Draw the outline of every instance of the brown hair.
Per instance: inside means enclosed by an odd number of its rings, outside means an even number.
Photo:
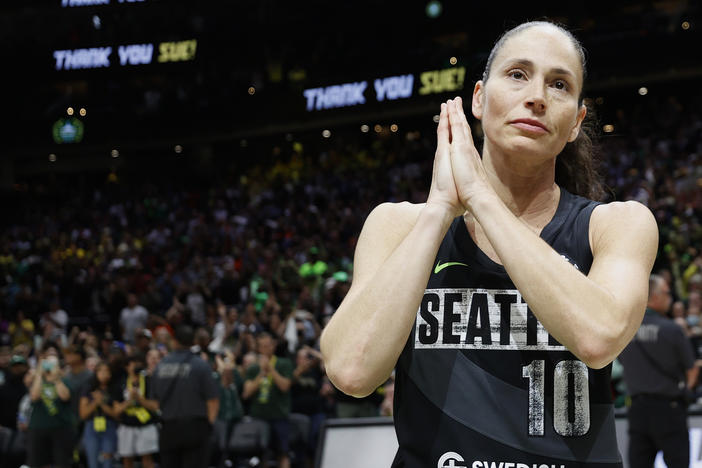
[[[592,109],[588,107],[587,113],[577,137],[573,142],[568,142],[556,159],[555,182],[571,193],[595,200],[604,200],[606,192],[598,170],[598,162],[595,156],[596,149],[592,139],[596,134],[597,123]],[[586,76],[586,52],[583,46],[572,33],[559,24],[547,21],[533,21],[524,23],[504,32],[496,42],[488,57],[482,80],[487,83],[495,56],[510,37],[529,28],[539,26],[549,26],[557,28],[569,38],[580,58],[583,77],[583,83]],[[579,106],[583,104],[582,89],[578,101]]]

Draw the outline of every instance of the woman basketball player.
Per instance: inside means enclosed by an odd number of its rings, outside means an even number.
[[[432,182],[426,204],[384,203],[374,209],[365,222],[356,249],[352,287],[323,333],[321,344],[329,378],[344,392],[358,397],[369,394],[395,372],[394,418],[399,445],[393,467],[526,467],[622,466],[616,441],[609,382],[610,364],[637,331],[645,309],[649,275],[657,252],[658,232],[654,217],[645,206],[636,202],[600,203],[601,186],[592,170],[591,142],[580,126],[587,112],[582,99],[585,64],[583,47],[567,30],[549,22],[530,22],[504,33],[491,52],[482,79],[474,85],[471,107],[473,115],[481,121],[485,136],[481,154],[475,148],[460,97],[441,105]]]

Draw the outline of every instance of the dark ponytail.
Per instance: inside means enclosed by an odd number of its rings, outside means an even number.
[[[580,132],[574,141],[567,144],[556,159],[555,182],[569,192],[597,201],[604,201],[606,194],[605,188],[599,169],[599,161],[596,157],[597,153],[593,139],[596,135],[597,124],[595,117],[588,107],[588,112],[581,126]]]

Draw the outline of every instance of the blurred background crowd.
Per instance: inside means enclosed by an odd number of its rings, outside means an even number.
[[[305,466],[313,460],[320,425],[325,418],[392,415],[392,379],[367,398],[356,400],[336,391],[325,376],[318,345],[320,333],[348,290],[353,272],[353,250],[364,219],[374,206],[384,201],[424,201],[429,184],[435,137],[433,125],[403,135],[379,135],[371,145],[344,135],[321,146],[293,142],[274,161],[253,164],[234,181],[230,176],[215,176],[204,186],[197,181],[149,179],[148,175],[108,173],[102,180],[56,176],[11,193],[13,219],[0,234],[0,384],[2,438],[6,451],[21,448],[22,433],[32,429],[31,404],[27,402],[33,380],[48,356],[54,356],[71,393],[73,424],[80,425],[78,401],[95,389],[98,365],[106,364],[117,401],[129,400],[128,378],[151,375],[160,360],[172,350],[174,329],[185,323],[194,329],[193,350],[209,363],[220,387],[222,444],[213,439],[213,466],[237,458],[229,447],[234,425],[250,414],[252,400],[243,390],[251,367],[262,359],[257,338],[270,334],[273,355],[289,361],[290,391],[281,393],[283,413],[305,431],[289,449],[294,466]],[[675,299],[669,315],[686,331],[699,358],[702,353],[700,310],[702,303],[702,167],[699,160],[702,153],[702,94],[683,97],[673,93],[648,101],[649,105],[618,109],[617,133],[600,137],[601,172],[610,190],[610,200],[637,200],[651,208],[660,225],[660,249],[654,270],[669,280]],[[619,408],[627,405],[620,367],[615,361],[612,390]]]

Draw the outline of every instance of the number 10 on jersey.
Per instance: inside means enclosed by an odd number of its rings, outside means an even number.
[[[555,432],[562,436],[581,436],[587,433],[590,427],[590,414],[588,376],[587,366],[583,362],[576,360],[565,360],[557,363],[554,370],[553,387],[553,423]],[[545,360],[534,360],[528,365],[522,367],[522,377],[529,379],[528,430],[530,436],[544,436],[545,386]]]

